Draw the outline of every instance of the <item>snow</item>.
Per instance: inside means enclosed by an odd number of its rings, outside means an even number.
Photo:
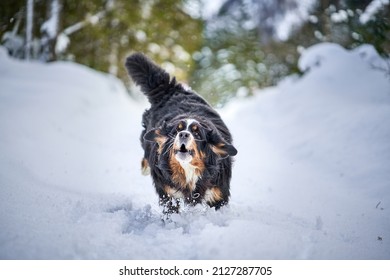
[[[60,33],[57,38],[56,44],[55,47],[55,52],[56,54],[60,54],[66,51],[66,50],[70,43],[70,38],[64,33]]]
[[[50,6],[50,17],[43,23],[41,27],[41,31],[42,33],[46,33],[49,38],[55,38],[57,35],[58,31],[59,17],[61,8],[60,4],[58,0],[52,0]]]
[[[310,20],[310,14],[313,7],[316,4],[314,0],[302,0],[296,2],[296,7],[292,9],[288,9],[279,22],[276,22],[276,35],[279,40],[284,41],[288,40],[294,28],[301,26],[306,21]],[[287,4],[291,4],[288,1]]]
[[[368,22],[383,8],[385,8],[386,5],[389,5],[390,1],[388,0],[373,0],[366,8],[364,12],[361,14],[359,19],[362,24],[366,24]]]
[[[235,99],[220,111],[232,132],[238,152],[233,171],[231,203],[219,212],[199,206],[185,210],[164,225],[161,221],[157,198],[150,178],[141,175],[140,166],[142,151],[139,142],[141,116],[148,103],[130,100],[121,81],[113,77],[74,63],[60,62],[44,64],[11,60],[4,49],[0,50],[0,259],[390,259],[389,183],[390,179],[390,82],[387,74],[374,65],[387,64],[370,45],[349,51],[335,44],[319,44],[303,51],[299,66],[306,73],[301,77],[289,77],[275,87],[261,90],[253,97]]]
[[[195,18],[202,18],[206,20],[210,20],[216,15],[217,15],[222,6],[224,5],[226,1],[224,0],[215,0],[213,1],[201,0],[199,1],[185,1],[183,6],[183,10],[188,14]]]
[[[348,12],[345,10],[340,10],[331,14],[331,21],[336,23],[347,22],[348,22]]]

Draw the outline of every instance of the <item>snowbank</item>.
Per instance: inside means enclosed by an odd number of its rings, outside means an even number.
[[[349,52],[333,44],[321,44],[306,50],[298,65],[307,72],[302,78],[288,78],[276,87],[260,91],[254,98],[233,101],[221,112],[232,130],[238,152],[233,172],[231,205],[217,212],[199,207],[176,217],[174,223],[162,225],[156,196],[150,178],[141,176],[139,164],[142,153],[139,143],[141,113],[147,105],[131,101],[122,84],[115,78],[72,63],[59,62],[46,65],[35,63],[22,63],[8,58],[4,50],[0,49],[0,221],[0,258],[9,259],[268,259],[390,259],[389,183],[390,179],[390,85],[388,76],[376,68],[384,62],[369,45]]]

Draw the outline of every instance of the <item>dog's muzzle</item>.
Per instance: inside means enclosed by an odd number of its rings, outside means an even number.
[[[177,134],[174,145],[175,152],[176,158],[180,161],[189,161],[192,159],[194,138],[193,138],[192,134],[186,131],[182,131]]]

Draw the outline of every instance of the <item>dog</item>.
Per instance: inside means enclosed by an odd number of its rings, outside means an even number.
[[[144,112],[142,119],[143,130],[140,139],[144,154],[141,165],[143,173],[151,175],[159,200],[160,205],[163,206],[163,214],[179,213],[181,203],[188,205],[205,204],[217,210],[228,203],[230,195],[230,182],[232,174],[232,157],[238,153],[232,142],[232,136],[219,114],[198,94],[177,82],[175,77],[171,78],[169,74],[142,53],[134,53],[127,58],[125,65],[130,76],[135,83],[147,97],[152,107]]]

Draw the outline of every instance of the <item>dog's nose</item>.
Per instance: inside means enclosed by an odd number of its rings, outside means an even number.
[[[188,138],[190,135],[190,133],[185,131],[183,131],[179,133],[179,138],[180,140],[184,140]]]

